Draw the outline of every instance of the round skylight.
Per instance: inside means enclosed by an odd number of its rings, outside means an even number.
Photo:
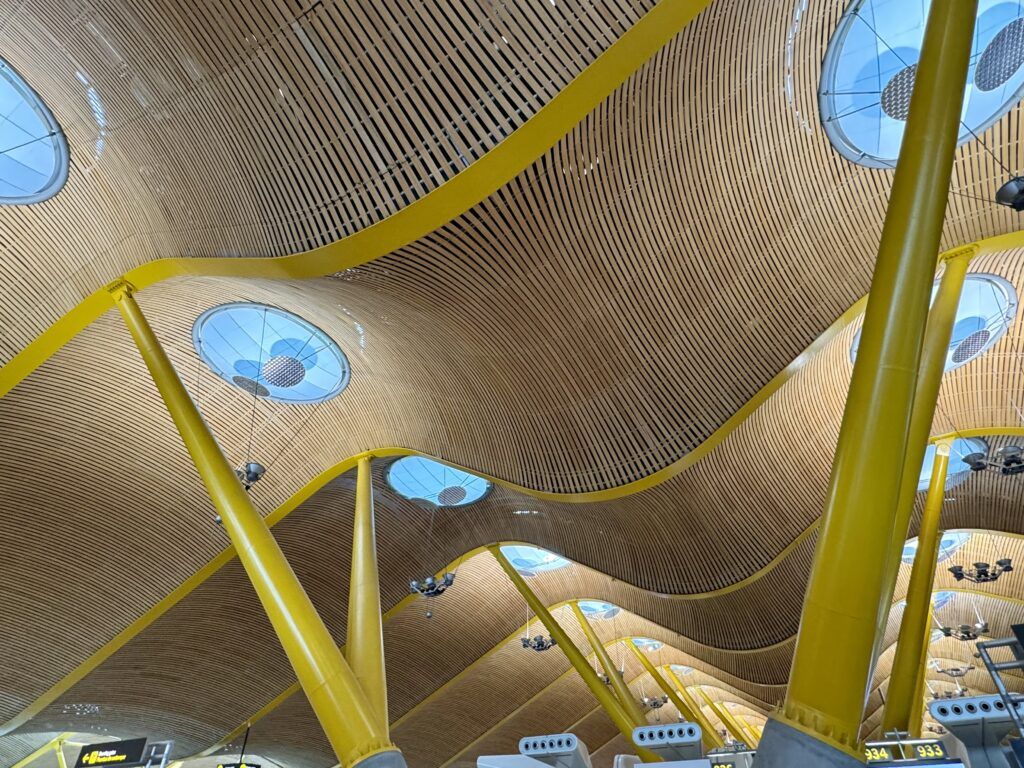
[[[193,328],[193,340],[197,353],[219,377],[250,394],[263,398],[288,403],[317,403],[333,398],[349,384],[350,372],[348,360],[336,343],[322,331],[297,315],[275,307],[253,303],[231,303],[209,309],[198,318]]]
[[[970,539],[971,533],[964,531],[945,531],[940,540],[937,564],[949,558]],[[906,540],[902,555],[902,561],[907,564],[912,564],[916,555],[918,546],[918,537]]]
[[[389,484],[399,494],[409,499],[441,507],[456,507],[469,505],[479,500],[491,490],[491,483],[483,478],[434,460],[418,456],[409,456],[398,459],[390,465],[387,476]]]
[[[614,617],[620,612],[620,608],[610,603],[594,600],[582,600],[577,603],[583,613],[592,619],[609,619]]]
[[[671,664],[670,667],[671,669],[676,675],[681,676],[689,675],[693,673],[693,668],[689,666],[680,665],[676,664]]]
[[[38,96],[5,60],[0,58],[0,156],[0,204],[25,204],[39,202],[56,194],[67,180],[69,166],[67,143],[60,127],[50,111]]]
[[[854,0],[846,9],[829,44],[819,87],[819,106],[825,131],[836,150],[852,161],[870,167],[893,167],[897,159],[908,113],[930,1],[898,2],[891,0]],[[982,133],[1021,100],[1024,81],[1024,7],[1015,0],[980,0],[958,138],[961,144]]]
[[[972,453],[987,453],[987,444],[982,438],[955,438],[951,446],[945,489],[949,490],[967,479],[971,472],[969,465],[964,462],[963,458]],[[930,443],[926,449],[917,487],[918,491],[928,490],[936,452],[936,444]]]
[[[649,652],[658,650],[663,647],[663,643],[655,639],[644,637],[636,637],[631,640],[635,646],[641,650]]]
[[[937,591],[932,594],[933,608],[936,612],[937,611],[943,608],[953,598],[954,593],[950,591]]]
[[[1017,296],[1012,284],[997,276],[986,274],[970,274],[965,280],[947,353],[944,370],[949,371],[967,364],[989,350],[1003,336],[1015,317],[1017,309]],[[855,361],[862,332],[858,329],[851,346],[851,361]],[[940,281],[935,281],[931,295],[933,300]]]
[[[546,550],[526,545],[507,545],[501,547],[501,551],[518,572],[525,577],[529,577],[545,572],[556,570],[571,564],[569,560]]]

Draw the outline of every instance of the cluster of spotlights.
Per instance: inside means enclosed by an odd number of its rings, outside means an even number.
[[[963,678],[971,671],[975,670],[975,666],[971,665],[963,666],[944,668],[939,667],[935,670],[940,674],[943,674],[955,679]]]
[[[663,696],[649,697],[643,697],[642,702],[644,706],[652,710],[658,710],[667,704],[669,699],[667,695],[661,695]]]
[[[962,641],[972,641],[976,640],[982,635],[987,635],[989,632],[989,626],[987,622],[982,621],[973,625],[963,624],[958,627],[941,627],[943,635]]]
[[[410,581],[410,593],[417,594],[427,597],[438,597],[454,584],[455,575],[449,572],[444,574],[439,580],[433,576],[429,576],[421,580],[414,580]]]
[[[931,695],[934,700],[940,700],[960,698],[968,695],[969,691],[965,688],[959,686],[957,689],[944,691],[933,691]]]
[[[523,648],[533,650],[539,652],[544,652],[557,645],[556,640],[552,637],[546,637],[542,635],[537,635],[533,637],[522,637],[521,639]]]
[[[951,566],[948,570],[957,582],[965,580],[975,583],[986,583],[996,581],[1003,573],[1013,572],[1012,558],[1004,558],[996,561],[994,568],[989,563],[981,562],[974,563],[972,568],[966,569],[960,565]]]
[[[1016,445],[1006,445],[996,450],[992,459],[985,452],[973,452],[963,457],[963,462],[969,465],[971,471],[982,471],[990,469],[997,471],[1004,475],[1013,475],[1024,473],[1024,448]]]

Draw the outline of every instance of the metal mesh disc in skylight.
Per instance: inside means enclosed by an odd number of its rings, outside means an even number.
[[[299,316],[276,307],[253,303],[232,303],[210,308],[198,318],[193,328],[193,340],[197,353],[218,376],[251,395],[287,403],[318,403],[336,396],[349,384],[350,372],[348,360],[336,343],[321,330]]]
[[[0,58],[0,204],[27,204],[45,200],[60,190],[67,178],[69,165],[67,143],[58,123],[41,99],[11,67],[6,61]]]
[[[607,602],[595,600],[582,600],[578,602],[580,610],[590,619],[607,619],[612,618],[617,615],[620,611],[619,607]]]
[[[423,501],[436,506],[447,507],[464,506],[477,501],[487,494],[491,487],[491,483],[484,478],[424,457],[408,456],[393,462],[388,471],[388,482],[395,491],[407,498],[416,501]]]
[[[819,86],[819,109],[825,132],[835,149],[856,164],[891,169],[896,163],[910,109],[911,97],[931,0],[900,2],[896,0],[853,0],[847,7],[828,45]],[[1018,104],[1024,91],[1024,6],[1013,0],[980,0],[962,111],[958,143],[965,143],[980,134]]]
[[[529,577],[545,572],[559,569],[570,565],[570,561],[556,554],[540,548],[526,545],[505,545],[500,548],[502,553],[522,576]]]
[[[1012,284],[1000,277],[988,274],[974,273],[967,276],[963,286],[948,350],[944,370],[949,371],[967,364],[992,348],[1002,337],[1015,318],[1017,309],[1017,296]],[[862,333],[858,329],[851,346],[851,361],[855,361]],[[933,300],[939,284],[937,280],[933,286],[932,296]]]

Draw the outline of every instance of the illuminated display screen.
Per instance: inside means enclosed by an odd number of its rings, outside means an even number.
[[[900,743],[893,741],[868,743],[865,748],[866,763],[873,765],[914,765],[923,763],[935,768],[943,766],[959,766],[963,764],[958,761],[951,761],[949,756],[943,744],[938,740],[926,741],[915,740],[911,743]]]

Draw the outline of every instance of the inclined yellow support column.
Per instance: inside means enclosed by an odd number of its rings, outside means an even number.
[[[713,732],[708,733],[696,714],[681,696],[669,684],[643,651],[631,641],[626,641],[643,667],[651,676],[654,681],[669,698],[679,711],[688,720],[702,726],[702,740],[707,749],[711,749],[718,745],[716,738],[717,734]]]
[[[872,281],[859,350],[850,385],[796,645],[787,695],[782,710],[774,715],[758,755],[759,768],[787,768],[812,751],[823,765],[862,762],[858,738],[872,670],[879,605],[887,583],[886,569],[893,535],[912,406],[957,136],[977,6],[977,0],[933,0],[929,14],[910,109]]]
[[[701,726],[704,737],[705,748],[711,749],[724,746],[724,742],[717,730],[705,715],[699,703],[695,701],[672,669],[670,664],[662,668],[675,687],[676,691],[687,708],[685,715]]]
[[[604,669],[610,681],[610,684],[622,707],[637,726],[646,723],[646,718],[638,702],[615,666],[606,649],[599,639],[579,606],[578,602],[573,602],[571,606],[592,650]]]
[[[897,511],[886,571],[886,581],[879,607],[875,652],[876,659],[884,637],[894,589],[909,525],[916,499],[919,476],[931,432],[935,408],[948,355],[948,350],[968,267],[977,251],[976,246],[968,246],[953,253],[944,260],[943,272],[928,317],[908,434],[908,441],[903,467]]]
[[[237,554],[296,673],[298,679],[342,766],[373,766],[377,768],[404,766],[404,760],[379,727],[373,708],[259,512],[254,507],[132,295],[131,287],[123,282],[112,285],[109,289],[204,483]]]
[[[913,724],[911,715],[919,695],[919,687],[923,684],[922,665],[927,656],[931,625],[932,593],[941,535],[940,520],[950,456],[951,441],[943,440],[937,444],[928,492],[922,515],[917,548],[909,581],[906,602],[900,627],[882,724],[882,732],[908,731]]]
[[[732,717],[725,707],[712,700],[709,695],[702,687],[698,687],[698,691],[704,700],[711,709],[717,715],[728,732],[736,742],[747,743],[749,737],[745,734],[740,726]],[[752,747],[753,745],[747,744]]]
[[[635,727],[646,724],[646,720],[637,723],[623,708],[616,697],[598,676],[596,672],[571,639],[529,587],[523,578],[502,553],[499,545],[489,545],[488,549],[537,617],[544,625],[548,632],[626,740],[628,744],[633,745],[637,755],[646,763],[662,761],[653,752],[635,746],[631,732]]]
[[[387,738],[389,731],[388,705],[383,642],[383,626],[380,600],[379,577],[376,546],[371,465],[369,456],[358,459],[347,632],[345,655],[354,674],[371,705],[379,729]]]
[[[64,739],[59,738],[55,746],[55,752],[58,768],[67,768],[66,760],[63,749]]]

